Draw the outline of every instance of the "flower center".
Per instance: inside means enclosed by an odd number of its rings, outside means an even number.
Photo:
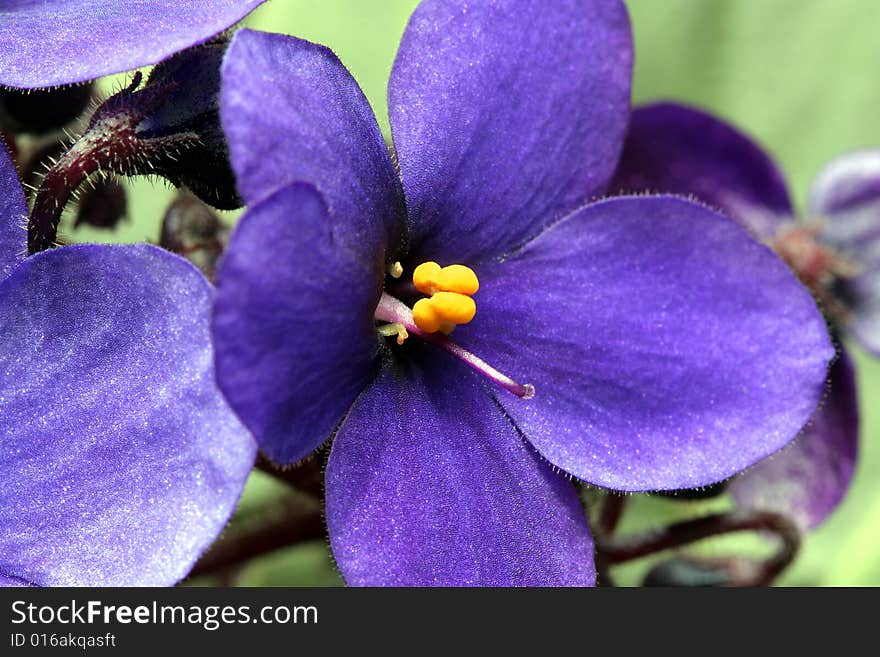
[[[412,309],[395,297],[383,292],[374,315],[375,320],[386,323],[376,328],[381,335],[389,337],[396,336],[397,345],[401,345],[412,335],[443,349],[500,387],[526,400],[534,397],[535,389],[531,384],[520,384],[446,337],[457,325],[469,323],[476,314],[476,304],[470,296],[477,292],[479,285],[476,275],[470,268],[462,265],[453,265],[441,268],[436,262],[427,262],[418,266],[413,273],[413,285],[419,292],[430,296],[417,301]],[[396,262],[389,271],[397,279],[402,273],[402,267]]]
[[[847,259],[830,246],[822,243],[817,239],[824,229],[824,223],[821,219],[801,224],[787,224],[782,226],[770,242],[771,248],[788,264],[803,283],[821,303],[826,312],[841,321],[845,321],[851,312],[844,301],[834,292],[837,281],[854,278],[859,272],[858,266]]]

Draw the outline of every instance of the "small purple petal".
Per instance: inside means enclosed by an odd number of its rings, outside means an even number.
[[[843,498],[853,476],[858,450],[859,416],[853,365],[844,351],[830,370],[830,389],[828,395],[800,436],[787,448],[761,462],[732,481],[729,489],[738,505],[780,512],[792,518],[806,531],[815,528],[833,511]]]
[[[370,105],[350,73],[328,48],[288,36],[243,30],[235,36],[227,54],[222,72],[221,114],[241,195],[249,204],[258,201],[284,185],[299,180],[314,184],[325,196],[332,211],[352,219],[346,233],[336,236],[366,251],[377,252],[397,240],[405,214],[402,189]],[[386,228],[384,233],[373,228],[378,223]]]
[[[153,64],[177,52],[207,40],[237,22],[265,0],[50,0],[39,2],[32,0],[4,0],[0,5],[0,85],[25,88],[47,87],[80,82]]]
[[[629,131],[615,178],[609,186],[609,193],[659,192],[692,196],[742,221],[761,238],[772,237],[781,223],[790,219],[793,211],[784,177],[769,155],[756,143],[734,127],[703,111],[672,103],[660,103],[635,109],[631,115]]]
[[[545,227],[604,191],[622,145],[629,105],[632,59],[631,29],[625,7],[617,0],[526,0],[471,2],[464,0],[424,0],[415,11],[404,34],[388,87],[390,118],[412,224],[415,259],[470,263],[510,251]]]
[[[880,150],[866,150],[845,154],[830,162],[816,178],[811,189],[809,206],[813,217],[823,221],[821,240],[832,247],[855,267],[856,275],[851,278],[839,278],[835,292],[851,312],[851,316],[843,321],[850,334],[867,350],[876,356],[880,356]]]
[[[551,463],[588,482],[618,490],[695,488],[724,479],[778,450],[795,437],[814,410],[823,390],[827,365],[834,353],[824,323],[811,297],[781,260],[731,219],[676,197],[623,197],[588,206],[542,234],[509,259],[479,270],[481,286],[476,296],[477,315],[469,325],[457,328],[453,338],[518,382],[535,385],[535,398],[526,401],[501,391],[495,396],[526,435]]]
[[[26,235],[25,225],[27,214],[27,208],[25,199],[15,167],[0,139],[0,283],[7,276],[17,264],[23,260],[26,255]]]
[[[868,351],[874,355],[880,357],[880,198],[872,201],[837,210],[824,218],[823,229],[819,239],[833,248],[837,254],[854,267],[854,275],[850,277],[839,277],[836,281],[834,292],[850,313],[840,321],[849,333]]]
[[[862,204],[872,202],[880,202],[880,150],[864,150],[845,154],[829,162],[818,174],[811,187],[809,201],[810,212],[816,217],[826,216],[853,208]]]
[[[356,585],[412,586],[519,585],[594,585],[593,541],[572,484],[551,470],[522,439],[474,375],[462,365],[429,347],[415,346],[419,365],[389,362],[378,379],[355,404],[335,439],[327,470],[327,519],[334,556],[348,583]]]
[[[339,215],[329,214],[322,198],[312,186],[299,183],[283,188],[249,210],[238,225],[219,268],[212,328],[216,351],[217,380],[228,401],[255,436],[261,448],[277,463],[291,463],[303,458],[328,438],[356,397],[377,371],[380,343],[373,324],[373,313],[380,297],[383,274],[381,261],[362,261],[337,239],[348,229]]]
[[[255,444],[223,400],[214,382],[208,322],[211,288],[202,276],[183,259],[150,246],[88,246],[57,248],[26,259],[0,286],[0,396],[3,400],[0,443],[0,573],[44,586],[121,585],[171,585],[185,576],[198,557],[219,534],[233,510],[255,458]]]

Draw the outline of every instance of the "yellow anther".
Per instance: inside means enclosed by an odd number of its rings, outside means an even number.
[[[476,305],[473,299],[467,295],[454,292],[441,291],[436,293],[430,298],[421,299],[413,306],[413,320],[417,327],[428,333],[433,333],[439,331],[448,334],[459,324],[468,324],[476,314]]]
[[[470,296],[477,292],[479,284],[476,274],[468,267],[461,265],[452,265],[441,268],[436,262],[428,261],[417,266],[413,272],[413,284],[416,289],[430,298],[420,300],[413,306],[413,321],[418,328],[429,333],[440,331],[448,334],[459,324],[466,324],[472,320],[476,312],[476,305]]]
[[[442,268],[435,262],[425,262],[416,267],[413,273],[413,282],[416,289],[420,292],[429,296],[439,292],[452,292],[464,295],[472,295],[477,292],[479,285],[477,277],[470,268],[462,265],[452,265]]]

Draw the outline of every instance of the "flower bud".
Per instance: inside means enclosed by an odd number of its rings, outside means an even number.
[[[160,238],[160,246],[183,256],[202,271],[209,279],[213,279],[218,259],[222,253],[229,231],[213,210],[191,194],[182,191],[168,208],[163,219]]]
[[[230,165],[228,150],[219,115],[220,67],[227,44],[223,41],[214,41],[177,54],[154,68],[144,88],[144,93],[149,94],[151,89],[159,89],[163,96],[161,101],[139,124],[136,131],[138,138],[146,140],[160,139],[172,139],[177,135],[195,135],[198,139],[196,144],[188,143],[176,152],[162,152],[153,157],[145,153],[158,174],[165,177],[177,187],[186,187],[203,201],[219,209],[234,209],[243,205],[236,189],[235,178]]]

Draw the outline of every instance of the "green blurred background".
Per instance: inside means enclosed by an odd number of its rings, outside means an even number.
[[[880,127],[877,120],[880,102],[880,3],[875,0],[629,0],[636,45],[634,102],[671,98],[700,106],[722,116],[755,136],[778,160],[788,177],[795,202],[802,207],[812,177],[826,160],[846,150],[880,145]],[[860,463],[849,496],[833,517],[809,537],[800,556],[781,583],[805,585],[880,585],[880,551],[875,546],[880,535],[880,366],[856,349],[863,420]],[[270,0],[245,22],[252,28],[292,34],[330,46],[355,75],[373,105],[383,129],[387,131],[386,84],[399,39],[417,0]],[[236,581],[252,585],[319,585],[340,583],[325,544],[321,541],[277,553],[248,567]],[[172,195],[165,188],[136,183],[131,222],[114,237],[88,230],[70,236],[77,240],[156,240],[162,211]],[[680,503],[641,496],[632,499],[622,528],[646,527],[669,519],[704,512],[706,505]],[[282,489],[266,478],[256,474],[241,504],[239,519],[256,513]],[[622,583],[636,583],[646,564],[636,564],[617,571]],[[755,548],[754,541],[727,538],[706,549]]]

